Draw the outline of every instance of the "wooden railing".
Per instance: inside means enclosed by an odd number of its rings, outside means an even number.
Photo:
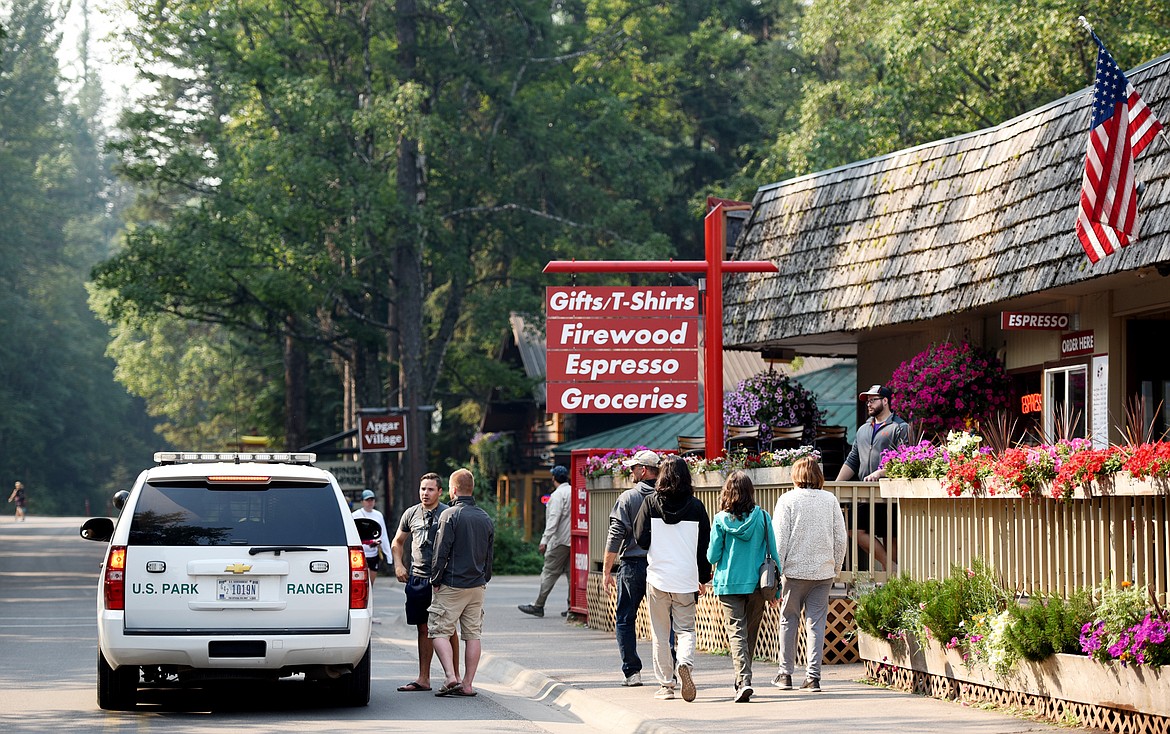
[[[878,482],[828,482],[824,488],[836,495],[845,514],[849,540],[845,566],[837,578],[837,582],[847,584],[859,582],[884,582],[889,574],[876,560],[873,546],[867,551],[859,546],[857,528],[859,520],[865,515],[874,534],[883,543],[897,534],[897,502],[880,497]],[[591,481],[589,492],[589,563],[590,572],[601,572],[610,513],[619,495],[632,485],[625,483],[610,487]],[[704,504],[711,518],[718,512],[722,477],[717,474],[695,475],[695,494]],[[757,503],[771,514],[780,495],[793,487],[790,483],[775,483],[753,476]],[[886,508],[884,525],[873,515],[880,515],[882,507]],[[853,559],[862,559],[859,564]]]
[[[1166,605],[1170,559],[1170,496],[1116,494],[1059,501],[1046,498],[926,498],[898,497],[901,525],[900,568],[916,579],[945,578],[953,566],[968,566],[977,557],[995,568],[1006,588],[1027,595],[1041,594],[1067,596],[1077,589],[1101,585],[1117,586],[1127,582],[1146,587]]]

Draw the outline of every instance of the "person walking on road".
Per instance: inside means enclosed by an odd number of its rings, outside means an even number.
[[[765,604],[777,605],[778,587],[766,589],[760,587],[760,568],[767,556],[778,557],[772,523],[768,513],[756,504],[753,483],[743,471],[735,471],[725,480],[720,497],[720,511],[713,520],[707,559],[713,566],[712,590],[721,603],[735,672],[734,702],[748,702],[754,692],[752,684],[752,664]]]
[[[473,497],[474,477],[469,470],[461,468],[451,475],[449,482],[453,504],[441,514],[432,561],[431,578],[433,597],[428,620],[429,634],[444,671],[445,683],[434,695],[442,697],[468,697],[478,695],[473,685],[482,651],[481,639],[484,610],[483,605],[486,587],[492,576],[494,526],[491,519],[483,509],[477,506]],[[450,640],[457,623],[459,627],[464,646],[464,678],[460,680],[454,665],[454,650]]]
[[[449,506],[440,502],[441,487],[439,474],[427,473],[420,478],[419,493],[420,503],[409,508],[403,513],[392,546],[392,559],[397,579],[404,584],[406,622],[417,627],[417,644],[419,660],[419,673],[415,680],[397,688],[401,692],[431,691],[430,676],[434,647],[429,637],[428,610],[432,601],[432,590],[430,578],[432,558],[438,527],[438,518]],[[450,637],[453,653],[453,664],[458,678],[458,635],[456,631]],[[405,563],[406,539],[411,540],[409,572]]]
[[[14,519],[17,523],[25,521],[26,508],[27,498],[23,483],[16,480],[13,491],[7,501],[15,504],[15,515]]]
[[[521,612],[538,617],[543,617],[545,604],[558,579],[562,576],[569,580],[572,487],[569,483],[570,472],[564,465],[557,465],[551,470],[552,478],[559,484],[550,495],[546,508],[546,524],[539,546],[539,551],[544,557],[540,588],[535,603],[518,606]],[[568,606],[561,616],[568,616]]]
[[[779,670],[772,683],[779,688],[790,691],[802,609],[808,627],[806,677],[801,689],[820,692],[820,674],[830,589],[843,564],[847,542],[843,514],[834,494],[823,489],[824,479],[820,466],[814,458],[806,457],[795,461],[792,470],[793,489],[780,496],[773,514],[778,562],[782,570],[780,657]]]
[[[642,686],[642,662],[638,654],[636,624],[639,608],[646,594],[647,557],[645,549],[639,546],[634,538],[634,522],[645,499],[654,493],[660,458],[654,451],[642,449],[621,463],[631,471],[635,486],[619,496],[610,514],[603,565],[603,587],[608,595],[616,586],[615,636],[622,662],[623,686],[632,687]],[[615,565],[619,565],[616,580],[612,572]]]
[[[636,542],[647,551],[647,597],[651,628],[655,675],[661,687],[654,697],[661,700],[673,699],[677,680],[684,701],[691,702],[697,696],[692,674],[695,657],[695,621],[697,598],[705,593],[705,585],[711,578],[711,567],[706,554],[710,539],[710,523],[705,507],[694,495],[689,466],[682,457],[675,455],[666,458],[662,463],[654,494],[645,499],[633,524]],[[669,639],[673,628],[675,640],[676,665],[672,660]]]

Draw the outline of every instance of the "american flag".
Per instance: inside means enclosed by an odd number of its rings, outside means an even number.
[[[1112,254],[1116,248],[1125,247],[1138,232],[1135,221],[1137,206],[1134,175],[1134,159],[1163,128],[1094,32],[1092,36],[1098,46],[1090,134],[1087,150],[1076,232],[1090,261],[1095,263],[1104,255]]]

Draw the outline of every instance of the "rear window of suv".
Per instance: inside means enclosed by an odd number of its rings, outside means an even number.
[[[331,484],[274,483],[265,486],[222,484],[209,485],[198,481],[149,483],[143,487],[135,507],[129,534],[130,545],[157,546],[207,546],[284,545],[345,546],[347,542],[343,516]]]

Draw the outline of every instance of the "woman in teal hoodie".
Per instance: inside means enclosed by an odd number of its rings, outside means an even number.
[[[720,511],[713,520],[707,558],[713,566],[712,590],[722,604],[736,674],[734,702],[748,702],[752,694],[752,663],[765,603],[778,604],[779,587],[767,590],[760,588],[760,568],[767,554],[777,558],[775,538],[770,516],[755,503],[753,482],[743,471],[735,471],[726,480],[720,496]]]

